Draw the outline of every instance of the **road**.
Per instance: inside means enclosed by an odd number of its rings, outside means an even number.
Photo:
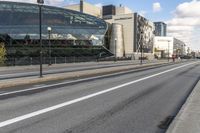
[[[51,67],[45,66],[43,69],[43,75],[54,74],[58,73],[62,73],[78,71],[82,71],[95,69],[104,68],[115,67],[131,65],[139,64],[140,61],[129,61],[123,62],[125,61],[120,62],[120,61],[118,62],[114,62],[116,63],[111,62],[107,62],[95,63],[94,62],[90,63],[86,63],[68,64],[57,65],[49,66]],[[26,77],[39,76],[39,66],[30,66],[30,68],[28,67],[23,68],[25,69],[17,69],[14,67],[8,67],[8,69],[0,69],[0,80],[2,80],[18,78]],[[144,61],[144,63],[149,63],[149,61]],[[151,63],[155,62],[157,61],[151,61]]]
[[[46,88],[42,91],[29,91],[25,93],[17,93],[10,96],[6,96],[5,90],[0,90],[1,95],[0,98],[0,132],[3,133],[160,133],[165,132],[167,126],[164,121],[170,116],[175,116],[183,103],[189,95],[200,76],[200,62],[186,62],[184,63],[171,65],[153,69],[137,72],[112,76],[112,77],[90,80],[90,81],[61,86],[55,86],[50,89]],[[2,96],[4,92],[5,96]],[[163,129],[158,127],[163,127]]]

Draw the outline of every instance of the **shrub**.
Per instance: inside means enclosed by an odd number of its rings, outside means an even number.
[[[4,43],[0,43],[0,64],[1,66],[4,65],[6,58],[6,51],[5,44]]]

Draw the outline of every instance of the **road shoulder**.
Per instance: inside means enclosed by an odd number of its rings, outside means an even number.
[[[199,133],[200,131],[200,79],[199,82],[198,82],[190,96],[188,98],[186,102],[181,109],[170,126],[166,133]]]

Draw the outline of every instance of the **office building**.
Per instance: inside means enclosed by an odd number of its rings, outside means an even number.
[[[186,44],[183,42],[173,37],[163,37],[158,36],[154,37],[154,54],[159,58],[165,58],[169,56],[171,58],[174,54],[177,58],[178,57],[185,55],[186,55]]]
[[[111,18],[113,19],[107,19],[106,21],[111,24],[121,24],[122,26],[123,42],[124,49],[123,51],[124,53],[119,55],[124,55],[127,57],[132,57],[135,59],[139,58],[138,57],[137,55],[141,52],[141,47],[139,46],[142,46],[142,51],[145,53],[153,53],[153,41],[154,33],[153,35],[154,28],[154,24],[148,20],[137,13],[131,13],[127,14],[123,14],[115,15]],[[113,41],[111,43],[110,45],[115,45],[112,43]],[[121,44],[120,41],[119,43],[115,43],[117,44]],[[122,39],[118,40],[121,41],[121,40]]]
[[[154,22],[155,28],[155,36],[167,36],[167,25],[163,22]]]

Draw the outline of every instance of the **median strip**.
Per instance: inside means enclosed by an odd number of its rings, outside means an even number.
[[[0,89],[2,88],[6,88],[18,86],[23,85],[28,85],[32,84],[41,83],[49,81],[55,81],[69,79],[85,78],[94,76],[98,76],[108,74],[114,73],[131,70],[135,70],[147,67],[151,67],[161,65],[171,64],[170,63],[162,62],[160,63],[155,63],[145,64],[141,66],[142,65],[137,65],[123,66],[115,67],[103,68],[90,70],[82,71],[70,72],[57,74],[53,74],[45,76],[42,78],[36,77],[38,76],[23,78],[19,78],[10,80],[6,80],[6,82],[2,80],[1,82],[0,80]]]

